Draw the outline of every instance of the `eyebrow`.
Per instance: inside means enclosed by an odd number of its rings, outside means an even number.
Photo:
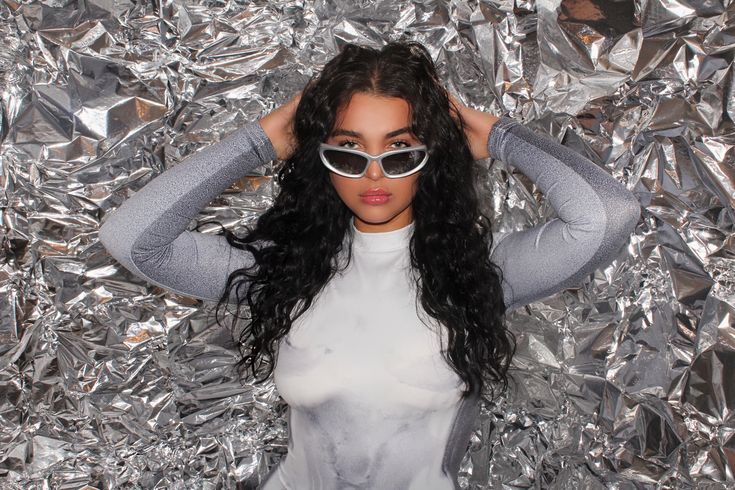
[[[360,138],[363,136],[358,132],[354,131],[340,128],[335,130],[332,134],[332,136],[338,136],[342,135],[355,137]],[[405,127],[390,132],[385,135],[386,138],[390,138],[404,133],[410,133],[410,127]]]

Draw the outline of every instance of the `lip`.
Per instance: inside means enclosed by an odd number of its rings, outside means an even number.
[[[390,193],[385,190],[381,188],[374,188],[368,190],[363,193],[360,194],[361,197],[371,196],[390,195]]]

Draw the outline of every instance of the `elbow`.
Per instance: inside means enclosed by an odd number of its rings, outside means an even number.
[[[100,227],[98,233],[99,242],[103,245],[108,254],[120,263],[124,265],[128,263],[127,257],[130,257],[130,240],[127,232],[113,214],[107,218],[105,222]]]
[[[98,234],[99,240],[107,251],[108,251],[111,255],[114,241],[114,235],[115,235],[113,226],[110,223],[110,219],[107,219],[102,225],[99,229]]]
[[[641,205],[635,196],[631,193],[629,193],[628,198],[621,204],[619,208],[624,217],[624,226],[626,231],[630,234],[634,231],[642,215]]]
[[[607,228],[606,232],[618,237],[616,240],[627,241],[634,232],[637,225],[641,217],[641,207],[634,195],[630,193],[622,199],[617,199],[607,207],[606,214]]]

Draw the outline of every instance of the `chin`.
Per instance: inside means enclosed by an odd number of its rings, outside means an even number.
[[[388,222],[394,219],[398,214],[385,215],[381,215],[377,216],[374,214],[362,214],[354,213],[361,221],[371,224],[383,224]]]

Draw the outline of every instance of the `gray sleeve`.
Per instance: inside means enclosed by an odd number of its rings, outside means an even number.
[[[220,300],[230,273],[253,263],[252,253],[229,246],[224,236],[187,231],[187,227],[204,207],[234,182],[255,168],[276,158],[275,150],[259,123],[254,121],[233,132],[223,139],[187,157],[152,180],[107,217],[99,232],[100,241],[115,259],[134,274],[152,283],[181,294],[207,300]]]
[[[488,149],[490,156],[518,169],[540,189],[558,216],[538,226],[514,232],[496,234],[490,259],[502,269],[504,277],[503,285],[504,301],[508,311],[549,296],[566,288],[580,284],[585,276],[611,262],[626,244],[640,217],[641,209],[636,197],[612,176],[585,157],[547,137],[540,135],[505,115],[492,126],[488,139]]]

